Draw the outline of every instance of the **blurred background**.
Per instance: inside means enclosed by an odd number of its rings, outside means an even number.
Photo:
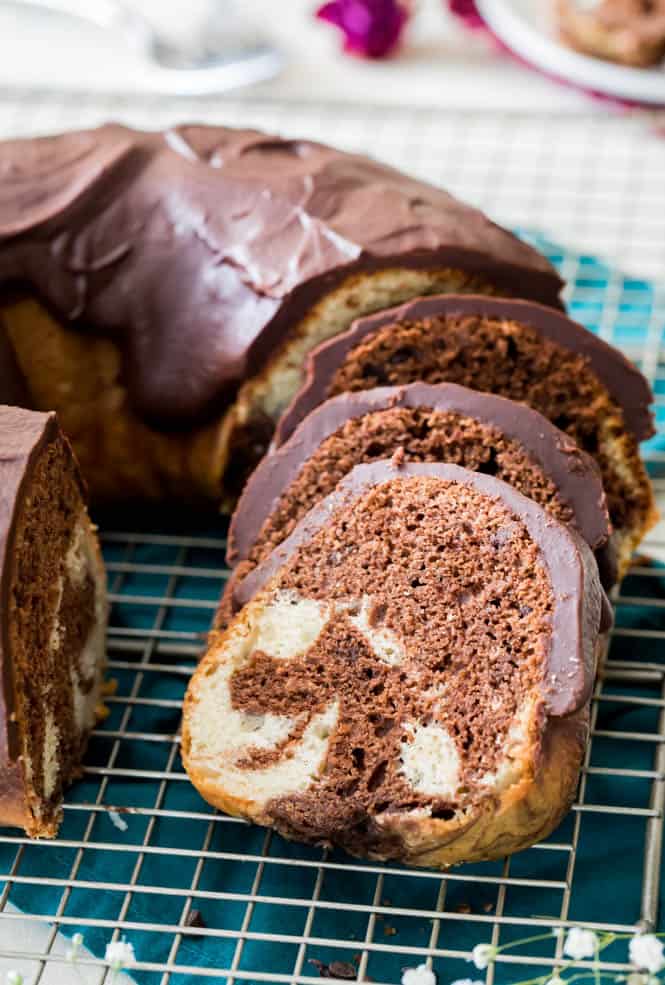
[[[92,125],[110,118],[153,128],[186,119],[257,126],[330,141],[379,156],[426,179],[444,184],[513,226],[537,226],[568,245],[604,257],[632,274],[657,277],[665,270],[665,184],[660,178],[665,172],[665,73],[660,66],[644,69],[621,66],[570,51],[557,37],[552,0],[489,0],[451,4],[467,16],[455,17],[444,0],[419,0],[404,6],[394,0],[350,0],[327,4],[338,23],[347,17],[347,33],[315,16],[317,4],[311,0],[168,0],[45,0],[0,2],[0,135],[21,135]],[[397,7],[407,14],[395,45],[373,59],[343,50],[351,23],[363,46],[363,15],[372,22],[382,42],[381,26]],[[491,31],[477,27],[480,7]]]

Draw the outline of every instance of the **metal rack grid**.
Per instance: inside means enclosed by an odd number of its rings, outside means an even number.
[[[501,944],[555,927],[576,924],[623,933],[657,920],[665,788],[665,589],[660,571],[647,556],[640,558],[615,599],[617,618],[604,677],[594,694],[593,728],[577,802],[563,825],[546,842],[504,861],[463,867],[447,874],[355,861],[344,855],[291,844],[273,834],[213,812],[188,785],[179,760],[180,703],[224,579],[222,531],[186,531],[165,520],[166,526],[127,533],[105,528],[104,541],[113,607],[109,644],[110,670],[119,687],[109,699],[110,715],[94,734],[83,777],[68,796],[62,833],[54,843],[32,843],[13,832],[0,835],[0,929],[47,921],[49,928],[38,948],[1,945],[0,959],[31,962],[29,982],[77,981],[64,956],[61,935],[82,931],[89,951],[77,967],[86,982],[111,983],[111,974],[101,961],[107,941],[127,935],[140,959],[131,975],[145,985],[181,985],[206,981],[312,983],[319,980],[319,963],[351,962],[358,979],[396,985],[403,967],[429,961],[442,982],[479,975],[466,961],[475,943]],[[603,199],[606,256],[621,246],[633,259],[649,253],[651,226],[643,238],[626,191],[635,186],[656,211],[664,193],[660,176],[650,169],[661,153],[643,158],[622,145],[630,131],[610,120],[550,121],[548,127],[511,117],[511,147],[530,148],[539,133],[541,141],[529,167],[502,147],[496,121],[445,119],[441,127],[464,136],[462,162],[470,162],[477,145],[489,155],[471,197],[490,206],[492,187],[503,217],[530,229],[545,227],[558,162],[566,161],[564,211],[548,227],[559,238],[567,222],[584,237],[601,205],[588,196],[591,131],[599,148],[617,144],[612,166],[615,194]],[[617,269],[551,243],[541,243],[571,284],[569,298],[576,315],[638,360],[656,388],[660,423],[665,425],[664,285],[623,276]],[[361,145],[360,124],[373,120],[373,149],[412,169],[425,145],[417,123],[433,133],[433,121],[423,115],[292,108],[279,107],[227,104],[216,116]],[[174,117],[210,118],[212,107],[121,106],[62,103],[41,99],[27,125],[11,126],[14,110],[0,101],[5,130],[49,129],[109,116],[132,118],[149,113],[152,126]],[[506,951],[486,974],[487,985],[549,973],[561,956],[562,940],[552,937]],[[458,191],[469,177],[459,159],[450,153],[436,163],[437,180],[449,179]],[[619,973],[628,970],[625,941],[603,952],[600,970]],[[646,451],[658,487],[663,484],[663,445],[657,438]],[[567,153],[566,137],[584,141],[588,154]],[[665,539],[654,538],[647,554],[665,552]],[[521,209],[507,215],[505,203],[519,198]],[[665,261],[665,239],[655,250]],[[560,145],[549,161],[549,143]]]

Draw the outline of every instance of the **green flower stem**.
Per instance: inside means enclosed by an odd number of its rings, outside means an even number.
[[[501,945],[496,948],[496,953],[500,953],[510,948],[544,940],[552,940],[556,939],[551,931],[547,933],[539,934],[509,942],[505,944]]]
[[[566,985],[585,979],[594,979],[596,985],[600,985],[602,979],[616,981],[617,977],[614,973],[604,972],[599,967],[600,953],[613,943],[619,940],[631,940],[636,934],[608,932],[596,932],[596,943],[593,970],[577,972],[564,980]],[[543,985],[553,977],[560,977],[574,965],[576,959],[570,959],[559,966],[558,971],[555,965],[551,971],[542,975],[512,983],[512,985]],[[535,935],[512,941],[497,947],[494,951],[496,955],[509,949],[527,944],[552,939],[552,932]],[[649,976],[653,979],[657,979],[661,985],[665,985],[665,981],[655,976]],[[658,937],[665,937],[665,931],[654,935]]]

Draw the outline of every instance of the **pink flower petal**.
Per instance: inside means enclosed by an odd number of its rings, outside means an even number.
[[[319,8],[316,13],[317,18],[333,24],[344,33],[344,49],[351,53],[372,58],[380,58],[390,53],[397,46],[408,17],[408,9],[397,0],[331,0]]]

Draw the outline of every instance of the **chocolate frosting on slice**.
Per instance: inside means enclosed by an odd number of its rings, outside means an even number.
[[[356,320],[348,331],[320,345],[308,357],[305,382],[278,423],[274,439],[275,446],[284,443],[307,414],[325,399],[335,372],[349,354],[363,339],[387,325],[402,322],[413,322],[436,317],[474,316],[512,321],[530,326],[542,336],[587,358],[594,371],[609,393],[623,410],[626,425],[640,441],[654,435],[652,414],[649,408],[653,398],[648,382],[635,366],[618,350],[560,312],[530,301],[467,295],[440,295],[416,299],[394,308]]]
[[[268,136],[254,131],[192,125],[150,134],[111,124],[96,130],[0,143],[0,281],[37,295],[62,320],[118,341],[125,355],[124,375],[135,408],[156,425],[181,426],[207,417],[230,402],[239,383],[262,364],[319,298],[352,273],[387,268],[459,268],[481,276],[497,287],[557,306],[561,282],[551,265],[533,249],[450,195],[360,155],[349,154],[315,143]]]
[[[305,463],[327,437],[333,434],[348,420],[378,411],[404,407],[451,411],[496,427],[508,437],[516,440],[542,468],[544,472],[555,484],[563,500],[573,508],[577,530],[593,549],[600,547],[608,540],[610,529],[606,501],[598,468],[592,458],[539,413],[524,404],[450,383],[433,385],[416,383],[401,387],[385,387],[339,395],[328,400],[306,417],[286,443],[264,459],[246,485],[231,522],[228,538],[227,563],[234,565],[247,557],[263,524],[276,507],[282,494],[296,478]]]
[[[284,542],[237,586],[233,597],[238,608],[250,601],[272,578],[297,550],[313,538],[337,512],[346,509],[368,489],[387,482],[415,476],[434,476],[446,481],[468,484],[489,497],[501,500],[507,509],[524,524],[530,536],[539,548],[550,577],[554,606],[547,664],[543,685],[548,712],[554,716],[566,716],[579,709],[589,700],[595,674],[595,653],[598,633],[607,629],[611,623],[611,609],[599,581],[596,563],[588,546],[574,530],[559,523],[538,505],[498,479],[448,464],[395,464],[389,460],[356,466],[334,491],[308,513]]]
[[[22,789],[22,774],[20,764],[16,761],[20,751],[17,727],[12,718],[15,704],[9,633],[9,594],[12,575],[16,526],[24,499],[30,494],[31,477],[45,447],[57,439],[60,433],[55,414],[38,413],[0,405],[0,662],[2,673],[2,699],[0,703],[0,799],[3,803],[10,798],[11,793]]]

